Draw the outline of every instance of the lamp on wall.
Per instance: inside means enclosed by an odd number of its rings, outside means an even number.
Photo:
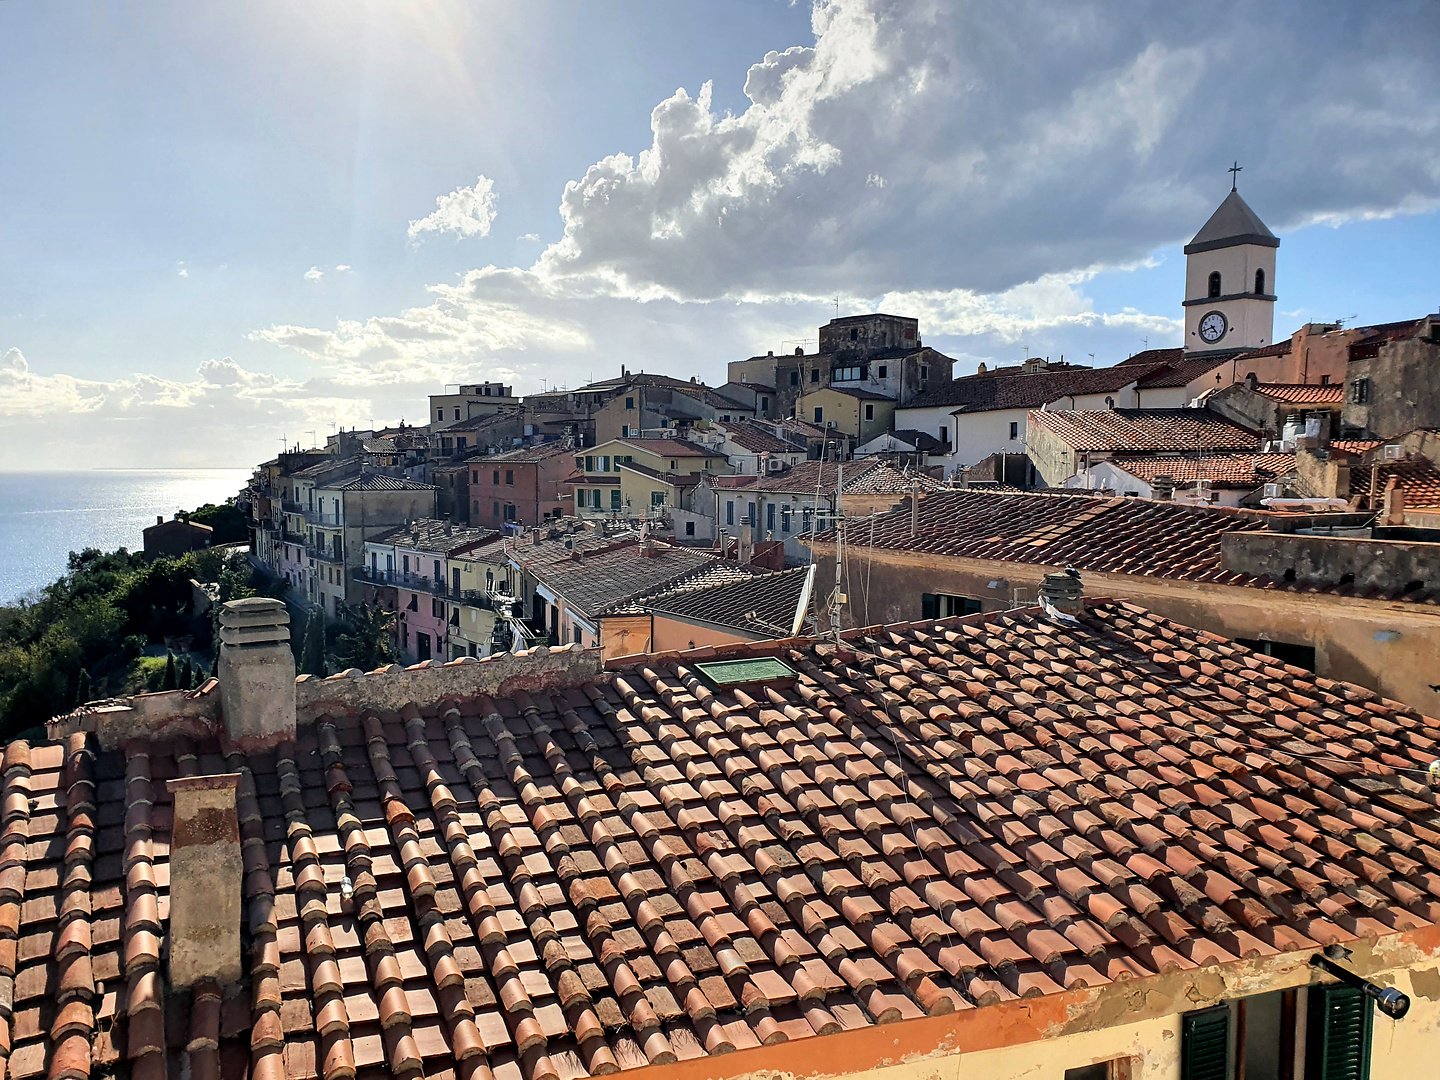
[[[1311,964],[1325,971],[1347,985],[1359,990],[1374,1001],[1381,1012],[1395,1020],[1400,1020],[1407,1014],[1410,1007],[1410,998],[1394,987],[1381,987],[1340,966],[1335,960],[1348,958],[1351,952],[1339,946],[1327,946],[1326,953],[1334,953],[1334,960],[1324,954],[1318,953],[1311,957]]]

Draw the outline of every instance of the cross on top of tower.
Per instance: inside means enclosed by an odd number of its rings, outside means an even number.
[[[1238,172],[1244,169],[1238,165],[1238,161],[1234,161],[1231,168],[1227,170],[1232,174],[1232,192],[1237,190]]]

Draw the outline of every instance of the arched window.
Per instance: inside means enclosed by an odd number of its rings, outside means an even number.
[[[1262,269],[1257,269],[1255,273],[1255,281],[1254,292],[1258,295],[1265,295],[1265,271]]]
[[[1221,274],[1217,271],[1210,273],[1208,281],[1208,294],[1210,298],[1218,298],[1221,294]]]

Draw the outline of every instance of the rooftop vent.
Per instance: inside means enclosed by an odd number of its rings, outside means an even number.
[[[771,657],[755,657],[746,659],[696,664],[696,668],[710,685],[717,689],[734,689],[778,685],[793,685],[798,679],[798,673],[779,659]]]

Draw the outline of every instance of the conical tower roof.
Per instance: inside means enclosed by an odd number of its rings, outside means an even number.
[[[1280,242],[1236,191],[1232,189],[1220,206],[1184,249],[1186,255],[1227,247],[1248,244],[1277,248]]]

